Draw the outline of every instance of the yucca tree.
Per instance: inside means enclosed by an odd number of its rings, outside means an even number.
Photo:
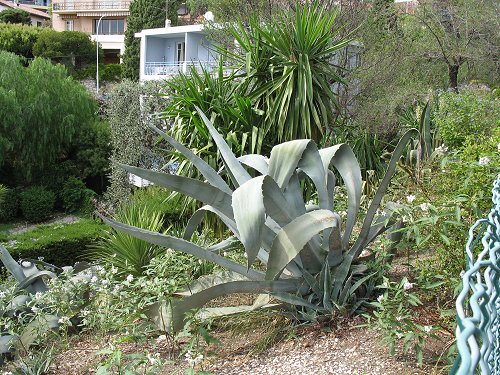
[[[360,167],[350,147],[344,143],[319,150],[312,140],[295,140],[278,145],[273,148],[269,159],[258,154],[236,157],[205,115],[198,111],[218,148],[224,163],[222,171],[228,176],[229,183],[204,161],[171,137],[158,129],[154,129],[199,170],[205,181],[119,164],[128,172],[196,199],[205,204],[189,219],[183,239],[142,229],[104,218],[107,223],[117,230],[160,246],[187,253],[218,264],[231,271],[224,277],[216,276],[189,290],[203,290],[174,301],[167,306],[156,306],[152,309],[162,314],[163,328],[182,329],[184,314],[191,309],[200,307],[212,299],[230,293],[270,293],[278,299],[316,311],[333,311],[336,305],[349,302],[349,298],[367,277],[359,278],[356,274],[363,271],[353,265],[364,248],[391,225],[390,210],[374,221],[376,213],[405,146],[416,130],[409,130],[401,139],[394,152],[386,173],[362,222],[360,231],[355,241],[352,236],[360,207],[362,183]],[[215,213],[235,235],[207,249],[196,245],[190,239],[206,212]],[[334,209],[335,174],[329,168],[331,164],[338,171],[348,191],[348,210],[345,224]],[[247,265],[239,264],[221,255],[226,245],[233,243],[236,238],[244,245]],[[304,203],[301,180],[311,180],[317,191],[318,205],[311,205]],[[265,265],[265,272],[252,267],[257,259]]]
[[[343,83],[338,67],[333,64],[335,55],[339,53],[348,45],[349,41],[340,37],[339,29],[336,25],[337,10],[325,5],[321,5],[316,1],[310,4],[297,5],[295,13],[290,13],[283,10],[274,16],[272,21],[263,24],[256,18],[251,18],[248,25],[239,24],[229,28],[231,35],[237,41],[238,51],[220,50],[223,55],[235,61],[237,68],[244,73],[243,83],[249,86],[248,94],[254,105],[266,114],[265,124],[270,133],[269,137],[277,142],[286,141],[301,138],[311,138],[318,143],[327,129],[333,125],[334,112],[338,102],[332,90],[333,83]]]

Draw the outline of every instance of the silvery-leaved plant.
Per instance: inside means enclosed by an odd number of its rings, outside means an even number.
[[[356,291],[371,275],[365,275],[367,268],[355,263],[364,248],[395,222],[391,218],[391,211],[386,208],[385,215],[375,216],[406,144],[418,132],[414,128],[404,134],[393,153],[385,175],[367,211],[356,238],[352,238],[360,207],[362,192],[362,180],[359,164],[351,148],[345,143],[321,149],[311,140],[303,139],[286,142],[273,147],[269,158],[254,154],[237,158],[206,116],[198,110],[225,163],[221,171],[228,177],[227,181],[203,160],[164,132],[152,128],[198,169],[205,181],[116,163],[128,172],[198,200],[204,204],[188,221],[183,239],[126,225],[107,218],[103,219],[115,229],[166,248],[188,253],[225,267],[229,272],[204,278],[185,291],[177,294],[182,297],[163,306],[160,302],[149,311],[162,329],[182,330],[184,315],[190,310],[201,307],[212,299],[231,293],[262,293],[252,306],[243,307],[238,311],[269,305],[265,293],[285,302],[319,312],[331,312],[340,306],[348,304]],[[189,241],[207,211],[216,214],[232,232],[234,236],[205,249]],[[334,167],[342,179],[348,194],[348,208],[345,224],[334,210],[334,189],[336,185],[336,176],[330,167]],[[247,265],[239,264],[221,255],[236,238],[244,245]],[[305,204],[300,182],[309,179],[316,188],[318,204]],[[235,308],[203,309],[205,315],[234,312]],[[265,265],[265,272],[253,267],[257,259]]]
[[[20,345],[27,350],[38,339],[44,336],[48,330],[70,324],[70,317],[61,315],[70,313],[76,315],[80,307],[77,302],[83,300],[84,284],[89,282],[92,276],[89,264],[84,262],[78,263],[73,267],[66,267],[60,268],[42,261],[27,260],[15,261],[4,246],[0,244],[0,260],[16,281],[15,286],[11,287],[5,283],[0,286],[0,290],[4,289],[9,292],[2,291],[4,297],[0,302],[0,333],[0,355],[13,351],[15,347]],[[62,274],[66,276],[60,280],[57,276]],[[15,322],[18,327],[13,327]]]

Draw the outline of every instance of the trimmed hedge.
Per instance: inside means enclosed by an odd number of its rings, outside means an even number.
[[[54,193],[41,186],[33,186],[20,193],[21,205],[21,210],[24,218],[31,222],[40,222],[48,218],[54,208],[56,197]]]
[[[101,237],[102,233],[106,226],[103,224],[91,219],[80,219],[80,221],[69,224],[64,224],[42,225],[33,230],[20,234],[8,236],[3,233],[0,234],[0,238],[15,260],[29,258],[36,259],[43,257],[43,261],[59,266],[66,266],[73,265],[78,261],[87,259],[87,247],[95,243],[97,239]]]

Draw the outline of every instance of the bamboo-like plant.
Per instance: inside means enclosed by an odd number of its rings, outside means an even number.
[[[217,275],[194,287],[181,298],[166,306],[157,305],[152,308],[163,329],[182,329],[184,314],[191,309],[201,307],[210,300],[231,293],[270,293],[280,300],[321,312],[334,310],[336,305],[349,302],[349,298],[369,275],[359,278],[360,268],[354,264],[365,247],[392,224],[390,210],[374,219],[396,167],[397,162],[409,140],[417,131],[413,129],[404,134],[394,152],[385,175],[367,211],[356,239],[352,235],[357,220],[362,192],[362,182],[359,164],[350,147],[345,143],[319,150],[312,140],[295,140],[278,145],[273,148],[269,159],[257,154],[236,157],[222,137],[203,113],[198,111],[218,148],[224,162],[223,170],[228,177],[228,182],[204,161],[171,137],[158,129],[154,129],[200,171],[206,181],[118,164],[129,172],[205,203],[190,219],[185,229],[184,238],[179,238],[130,226],[107,218],[103,219],[115,229],[160,246],[187,253],[218,264],[231,272],[224,277]],[[207,212],[213,212],[226,224],[234,236],[208,248],[202,248],[189,240]],[[329,169],[330,165],[336,168],[348,191],[348,210],[345,224],[334,210],[335,174]],[[221,255],[226,246],[236,239],[244,245],[247,261],[246,265],[239,264]],[[318,205],[311,205],[304,202],[300,181],[310,179],[317,190]],[[265,272],[252,267],[257,259],[265,265]]]

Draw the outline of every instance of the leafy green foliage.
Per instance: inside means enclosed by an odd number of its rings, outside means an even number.
[[[419,364],[422,364],[424,343],[427,337],[434,337],[433,333],[437,328],[430,326],[424,326],[415,321],[411,311],[423,304],[414,291],[415,283],[410,283],[406,277],[397,282],[393,282],[385,278],[383,284],[377,287],[382,291],[376,302],[370,303],[375,309],[372,315],[364,314],[368,319],[368,324],[371,328],[383,331],[383,340],[389,346],[390,354],[394,356],[397,342],[402,342],[403,352],[407,354],[410,350],[414,351]]]
[[[76,172],[73,172],[74,175],[83,180],[97,177],[100,181],[100,189],[104,189],[106,180],[111,168],[110,157],[112,149],[111,140],[111,130],[108,121],[97,121],[92,123],[87,127],[82,127],[78,132],[75,138],[69,156],[69,160],[76,166]]]
[[[154,82],[142,85],[126,80],[114,86],[107,111],[111,134],[111,159],[132,165],[139,165],[158,168],[162,164],[162,160],[156,147],[155,140],[147,134],[148,124],[153,124],[157,126],[163,125],[154,114],[160,111],[164,107],[165,99],[157,95],[161,88],[160,84]],[[116,166],[112,166],[111,175],[111,185],[108,189],[106,195],[109,201],[116,206],[128,199],[131,191],[128,174]]]
[[[163,216],[166,227],[173,225],[177,227],[181,225],[183,221],[187,222],[188,217],[183,214],[179,197],[172,197],[170,190],[155,186],[150,186],[148,187],[135,190],[130,198],[130,204],[144,207],[148,212],[153,213],[158,212]]]
[[[54,62],[62,63],[71,71],[74,69],[81,69],[84,65],[95,61],[96,47],[95,43],[91,41],[90,36],[83,32],[75,31],[66,31],[58,32],[51,29],[47,29],[39,35],[37,40],[33,47],[33,54],[38,57],[42,57],[47,58]]]
[[[130,14],[127,18],[127,27],[125,33],[125,52],[123,56],[122,73],[123,78],[138,81],[139,77],[140,47],[140,39],[135,37],[135,33],[140,32],[144,29],[158,28],[165,26],[166,12],[166,5],[168,8],[168,17],[171,21],[173,26],[177,24],[177,12],[180,2],[176,0],[168,1],[167,6],[164,0],[133,0],[129,8]]]
[[[17,54],[26,58],[33,58],[33,47],[37,40],[38,36],[45,28],[35,27],[24,25],[0,23],[0,50]]]
[[[55,194],[43,187],[39,186],[34,186],[23,191],[20,195],[20,207],[24,218],[31,222],[39,222],[48,218],[52,212],[55,202]]]
[[[19,209],[19,191],[16,189],[6,189],[2,195],[2,197],[0,200],[0,222],[7,222],[17,217]]]
[[[248,28],[241,23],[228,29],[231,35],[236,41],[240,52],[222,51],[224,55],[234,59],[241,70],[247,73],[242,77],[245,85],[249,87],[248,96],[252,101],[254,106],[265,113],[264,129],[269,129],[271,144],[292,139],[309,138],[319,142],[326,131],[333,126],[333,115],[337,102],[332,90],[332,84],[344,82],[332,62],[333,56],[348,45],[348,41],[341,37],[335,23],[336,12],[315,2],[311,4],[298,5],[294,15],[283,11],[275,14],[270,22],[263,25],[257,18],[250,18]]]
[[[121,76],[122,64],[99,64],[99,77],[100,81],[114,82],[120,80]],[[89,64],[87,67],[77,71],[74,74],[77,79],[81,79],[90,78],[95,79],[96,75],[96,64]]]
[[[43,258],[44,261],[59,267],[74,263],[77,260],[83,260],[87,259],[87,248],[96,242],[103,234],[105,227],[101,224],[94,220],[81,218],[79,221],[67,224],[62,224],[40,225],[35,229],[23,233],[15,234],[8,234],[0,233],[0,242],[3,242],[15,259],[34,259]]]
[[[5,9],[0,12],[0,22],[15,24],[31,25],[31,19],[30,15],[27,11],[17,8],[19,9]]]
[[[91,199],[95,193],[91,190],[86,188],[85,184],[80,180],[74,177],[70,177],[66,182],[63,187],[62,194],[63,206],[66,212],[75,212],[83,209],[84,210],[90,206],[92,207],[91,203]]]
[[[45,59],[36,59],[25,69],[21,64],[18,57],[10,53],[0,52],[0,100],[0,116],[3,120],[0,124],[0,165],[7,170],[2,175],[2,180],[9,175],[11,179],[9,183],[21,185],[31,181],[36,173],[39,173],[49,166],[60,160],[61,156],[68,152],[75,136],[89,127],[95,118],[96,104],[83,86],[67,76],[66,70],[61,66],[55,66]]]
[[[449,91],[441,93],[439,96],[438,108],[434,111],[434,120],[439,131],[440,136],[446,145],[455,149],[460,149],[464,144],[466,140],[474,137],[477,139],[483,136],[491,134],[492,131],[499,126],[500,110],[498,95],[492,90],[471,87],[462,89],[459,93]]]
[[[147,265],[163,250],[159,247],[121,232],[117,232],[113,230],[108,230],[101,241],[92,250],[92,257],[97,260],[117,268],[119,274],[124,275],[131,274],[135,276],[142,275]],[[115,218],[121,221],[137,227],[152,231],[158,231],[162,229],[163,225],[163,220],[162,216],[159,212],[154,213],[138,205],[124,205],[115,213]]]
[[[51,330],[68,327],[73,324],[71,320],[82,306],[88,302],[87,283],[91,278],[89,274],[83,275],[82,271],[89,268],[88,264],[79,263],[72,267],[59,268],[44,262],[26,261],[16,262],[2,244],[0,247],[0,260],[16,282],[7,282],[2,284],[0,307],[1,335],[10,339],[9,345],[1,348],[0,355],[12,351],[12,347],[17,347],[26,352],[33,345],[40,344],[50,336]],[[37,369],[41,366],[47,365],[43,359],[40,363],[32,362],[29,353],[28,358]],[[56,275],[60,273],[60,279]]]

